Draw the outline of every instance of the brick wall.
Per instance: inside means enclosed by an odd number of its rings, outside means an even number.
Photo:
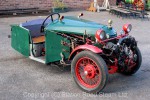
[[[51,8],[52,4],[52,0],[0,0],[0,9],[9,9],[22,8],[26,8],[39,7],[41,9],[47,9]]]
[[[24,8],[39,7],[41,9],[50,9],[52,6],[52,1],[54,0],[0,0],[0,10],[5,9],[11,9],[20,8]],[[95,1],[93,0],[63,0],[66,5],[71,8],[77,8],[84,9],[89,7],[90,6],[90,2]],[[116,0],[109,0],[111,2],[109,3],[114,5]],[[100,6],[102,4],[104,0],[98,0]]]

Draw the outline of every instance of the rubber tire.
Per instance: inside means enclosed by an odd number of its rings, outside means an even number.
[[[79,53],[78,53],[74,58],[71,64],[71,72],[73,76],[74,80],[79,87],[84,91],[90,93],[99,93],[105,86],[107,82],[108,78],[108,69],[106,64],[102,57],[97,54],[90,51],[83,51]],[[75,68],[77,61],[82,57],[88,57],[94,61],[95,61],[98,66],[99,67],[102,74],[101,73],[102,77],[101,82],[94,88],[88,88],[84,86],[81,84],[80,83],[76,76],[75,72]]]
[[[136,66],[134,67],[136,68],[130,71],[128,70],[124,71],[126,70],[120,72],[121,74],[128,75],[132,75],[136,73],[139,69],[141,67],[142,59],[141,53],[138,47],[136,47],[135,50],[138,57],[137,59],[138,59],[137,63],[138,62]]]

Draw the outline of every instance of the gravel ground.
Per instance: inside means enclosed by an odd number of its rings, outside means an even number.
[[[144,20],[143,22],[139,19],[126,19],[118,18],[114,15],[111,15],[106,12],[95,13],[84,11],[81,12],[85,13],[83,18],[107,25],[108,18],[113,20],[113,25],[119,33],[122,28],[123,24],[127,23],[131,23],[133,25],[133,29],[131,33],[136,39],[138,41],[138,45],[141,51],[143,60],[141,67],[137,73],[131,76],[126,76],[118,74],[109,75],[108,83],[104,90],[98,95],[92,95],[85,93],[77,87],[71,75],[70,71],[70,67],[66,68],[62,71],[56,66],[45,65],[31,60],[23,56],[11,48],[11,43],[8,37],[10,33],[10,24],[16,24],[41,17],[44,18],[47,16],[40,16],[10,17],[0,18],[0,100],[55,100],[59,99],[66,100],[75,100],[77,99],[86,100],[90,99],[95,100],[101,99],[105,100],[120,100],[124,99],[133,100],[133,99],[140,100],[150,100],[150,76],[149,78],[150,72],[150,66],[149,68],[150,62],[150,42],[149,38],[150,34],[150,21]],[[77,16],[81,11],[76,11],[72,12],[63,13],[62,15],[69,15]]]

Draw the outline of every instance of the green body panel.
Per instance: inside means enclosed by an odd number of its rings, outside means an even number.
[[[55,20],[54,22],[49,24],[45,29],[45,30],[54,31],[67,33],[72,34],[83,35],[85,32],[86,30],[86,33],[92,36],[95,36],[96,31],[99,29],[103,29],[106,33],[110,35],[111,36],[109,37],[114,36],[114,30],[113,30],[109,28],[105,25],[100,24],[86,20],[77,18],[75,17],[66,17],[61,21]]]
[[[104,25],[93,22],[86,20],[74,17],[67,16],[69,17],[65,17],[62,21],[56,20],[47,25],[45,29],[46,33],[46,63],[48,63],[61,60],[62,59],[60,55],[62,52],[65,56],[65,60],[66,59],[69,57],[70,53],[70,47],[66,46],[66,47],[61,44],[61,41],[67,41],[65,42],[69,43],[71,42],[67,40],[63,40],[66,39],[56,34],[57,32],[61,32],[71,34],[83,35],[85,33],[91,36],[95,39],[95,34],[97,30],[101,29],[105,31],[107,35],[108,33],[110,37],[114,37],[117,36],[116,31],[112,28],[108,28],[107,25]],[[100,47],[98,46],[101,46],[97,44],[96,46]],[[69,52],[64,52],[64,51],[68,51]]]
[[[28,57],[30,53],[29,44],[29,31],[26,29],[17,25],[12,25],[11,28],[11,39],[12,37],[11,41],[11,45],[12,47],[23,55]]]
[[[65,59],[69,58],[70,52],[70,47],[62,45],[61,43],[63,42],[70,43],[70,41],[65,38],[64,38],[61,36],[57,35],[57,34],[50,31],[46,31],[46,40],[45,44],[46,52],[46,63],[48,63],[61,60],[62,59],[60,55],[62,53],[64,55],[64,59]]]

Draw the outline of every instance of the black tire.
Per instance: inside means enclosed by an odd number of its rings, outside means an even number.
[[[132,75],[136,73],[139,69],[141,67],[142,59],[141,53],[138,47],[137,47],[134,49],[137,55],[136,67],[135,65],[132,69],[133,70],[127,70],[129,69],[125,70],[120,71],[121,74],[128,75]]]
[[[90,93],[97,93],[101,91],[105,86],[107,82],[108,78],[108,69],[106,64],[102,57],[97,54],[94,53],[90,51],[83,51],[79,53],[74,57],[74,58],[71,64],[71,72],[73,76],[74,80],[79,87],[84,91]],[[79,59],[84,58],[84,57],[88,58],[92,60],[93,60],[94,64],[95,62],[97,66],[95,67],[98,67],[99,71],[98,69],[98,76],[102,77],[101,78],[101,82],[100,80],[97,85],[95,87],[91,88],[89,88],[81,84],[81,83],[77,77],[76,70],[77,65],[76,65]],[[85,67],[84,68],[85,70]]]

